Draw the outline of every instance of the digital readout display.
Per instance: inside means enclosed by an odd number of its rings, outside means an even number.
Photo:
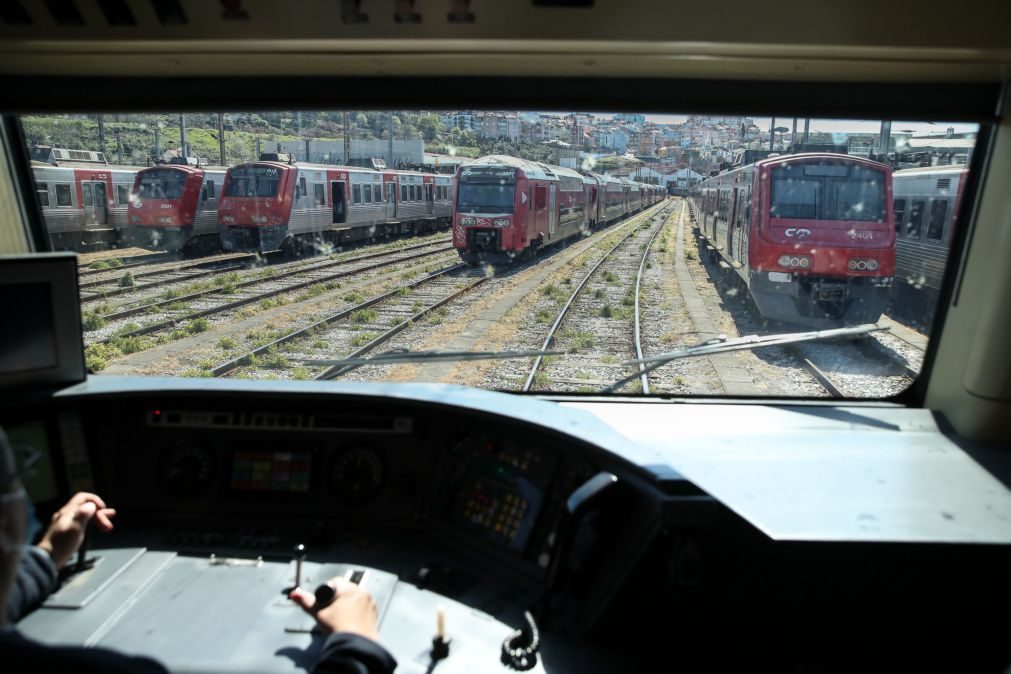
[[[230,485],[231,490],[248,492],[309,493],[312,457],[311,453],[306,451],[287,452],[241,451],[234,452]]]

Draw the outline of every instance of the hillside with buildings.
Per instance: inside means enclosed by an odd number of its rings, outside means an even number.
[[[427,168],[447,172],[471,158],[489,154],[505,154],[580,169],[630,176],[638,180],[682,190],[728,166],[761,158],[769,153],[806,149],[836,151],[887,160],[897,167],[965,161],[973,143],[971,134],[944,133],[917,137],[908,130],[891,130],[882,124],[881,133],[828,133],[806,129],[805,119],[771,119],[759,126],[752,118],[737,116],[689,116],[678,122],[662,123],[634,113],[611,114],[460,110],[447,112],[395,111],[212,113],[104,115],[36,115],[21,118],[28,144],[105,152],[110,163],[147,165],[184,154],[203,164],[232,164],[256,159],[260,152],[289,152],[300,162],[371,166],[375,158],[397,167]]]

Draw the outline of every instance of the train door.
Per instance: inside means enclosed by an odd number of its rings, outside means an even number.
[[[85,224],[107,224],[108,220],[107,205],[107,193],[105,183],[96,181],[82,181],[82,186],[85,216]]]
[[[587,211],[588,223],[590,226],[594,226],[598,211],[597,208],[597,187],[591,186],[589,190],[589,195],[587,207]]]
[[[537,232],[543,232],[547,224],[546,219],[547,195],[547,187],[542,185],[537,185],[534,189],[535,200],[534,198],[535,220]]]
[[[434,211],[434,192],[432,183],[428,183],[424,185],[425,189],[426,208],[426,212],[428,215],[432,215]]]
[[[552,184],[549,189],[549,206],[548,210],[549,226],[549,234],[554,235],[557,223],[558,214],[556,194],[558,185]]]
[[[739,189],[735,187],[732,192],[730,207],[730,215],[727,226],[727,253],[729,258],[733,259],[734,255],[734,247],[735,227],[737,220],[739,209]]]
[[[331,190],[333,219],[333,223],[343,223],[347,221],[346,181],[331,181]]]
[[[388,181],[385,183],[386,191],[386,215],[388,220],[396,219],[397,215],[397,205],[396,200],[397,186],[395,181]]]

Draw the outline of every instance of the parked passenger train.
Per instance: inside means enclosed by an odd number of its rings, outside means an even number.
[[[127,223],[127,211],[136,174],[139,169],[127,167],[113,167],[103,164],[70,162],[56,166],[42,161],[31,161],[36,190],[47,232],[54,250],[84,250],[92,247],[115,245],[119,239],[119,232]]]
[[[231,251],[269,251],[283,248],[295,253],[314,243],[338,244],[392,234],[428,232],[449,224],[452,212],[453,178],[449,175],[393,170],[382,171],[353,167],[298,165],[286,154],[264,154],[260,161],[241,164],[227,170],[218,207],[218,222],[224,249]]]
[[[896,261],[891,313],[921,329],[929,328],[933,319],[934,308],[938,303],[940,289],[955,230],[968,170],[964,165],[948,165],[900,170],[893,173],[893,205],[896,240]]]
[[[180,164],[166,164],[138,170],[133,187],[133,201],[130,206],[127,221],[121,233],[121,242],[126,245],[152,248],[174,252],[183,251],[193,254],[201,254],[218,250],[220,246],[217,218],[217,208],[226,171],[225,167],[197,167]]]
[[[895,241],[892,210],[892,172],[887,165],[841,154],[803,153],[768,158],[706,179],[691,191],[690,202],[701,236],[709,244],[713,258],[724,261],[746,286],[762,317],[819,328],[876,322],[886,308],[895,268]]]
[[[663,198],[662,189],[623,178],[607,177],[504,155],[488,155],[460,167],[457,173],[458,190],[453,217],[453,242],[463,260],[469,264],[482,262],[505,263],[533,255],[538,249],[585,233],[599,226],[634,212]]]

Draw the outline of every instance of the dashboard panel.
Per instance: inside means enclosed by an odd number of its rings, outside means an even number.
[[[783,489],[784,475],[765,475],[763,465],[744,462],[748,452],[768,447],[774,436],[742,432],[740,441],[721,448],[710,437],[719,409],[610,405],[592,414],[545,401],[449,388],[411,387],[375,396],[375,386],[276,392],[267,384],[215,382],[208,390],[178,390],[193,384],[101,379],[49,399],[9,401],[0,406],[0,421],[22,443],[43,444],[51,467],[38,494],[57,485],[56,506],[84,480],[119,511],[113,533],[89,536],[96,567],[72,576],[48,604],[19,625],[29,636],[52,643],[89,643],[154,655],[184,671],[248,671],[224,654],[247,648],[264,651],[255,671],[288,671],[291,664],[276,658],[309,637],[305,621],[280,594],[296,577],[291,549],[299,542],[309,548],[302,582],[355,573],[378,600],[381,639],[412,672],[430,634],[434,608],[441,605],[465,647],[439,671],[496,671],[498,646],[529,608],[543,621],[543,671],[615,671],[633,660],[642,672],[670,666],[661,644],[673,633],[682,635],[684,664],[705,667],[717,651],[727,665],[739,654],[754,654],[786,627],[763,626],[772,605],[815,619],[789,619],[798,660],[817,657],[834,631],[859,619],[874,635],[900,620],[933,630],[941,613],[1000,603],[1009,547],[774,541],[670,467],[662,451],[715,485],[702,468],[707,456],[724,466],[748,466],[734,473],[753,492],[770,479]],[[864,436],[873,444],[902,433],[924,433],[922,421],[884,411],[828,411],[824,417],[809,409],[795,419],[806,457],[820,436],[822,461],[838,425],[893,416],[901,426],[867,425]],[[168,621],[201,645],[182,653],[168,640],[148,643],[149,627]],[[953,638],[995,645],[992,625],[968,620]],[[235,606],[242,606],[244,631],[210,637]],[[609,429],[613,414],[641,430],[636,441]],[[570,497],[588,483],[612,485],[582,503]],[[726,633],[741,646],[732,652],[717,649]],[[783,416],[754,422],[752,429],[790,422]],[[677,450],[669,448],[671,423],[679,428]],[[877,645],[908,653],[908,646],[877,641]],[[979,658],[1003,657],[999,648],[987,648]],[[953,564],[974,574],[949,578]]]

